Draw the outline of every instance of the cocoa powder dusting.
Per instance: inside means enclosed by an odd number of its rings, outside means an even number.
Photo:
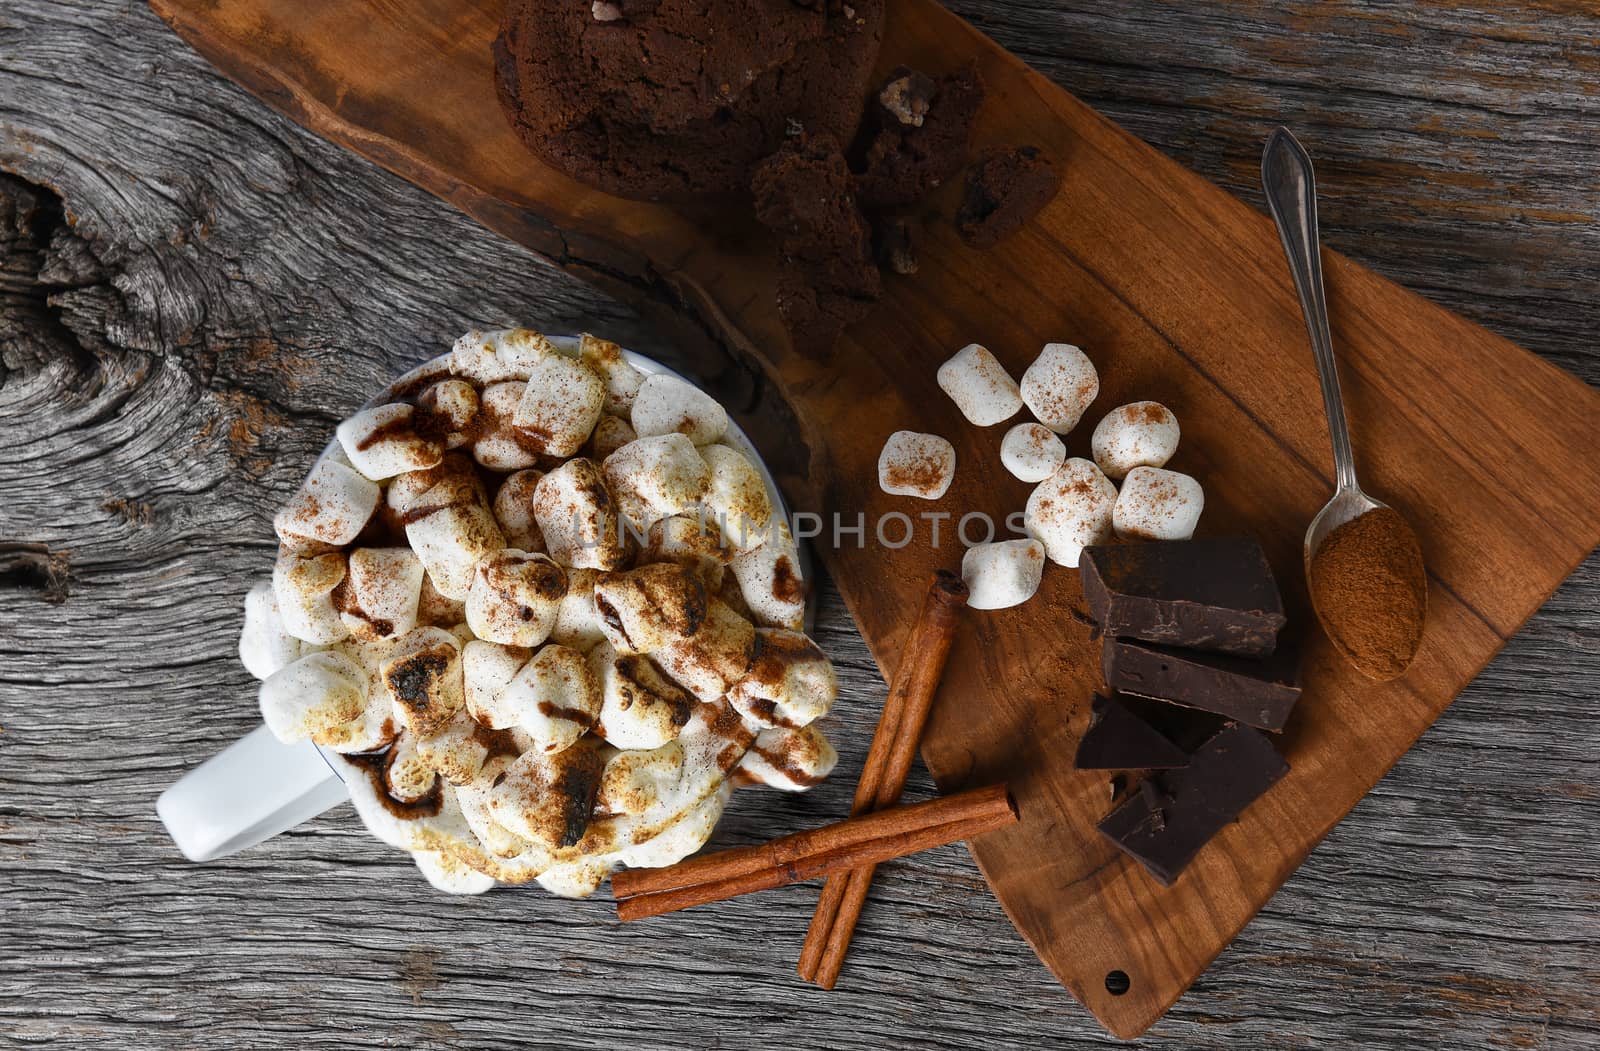
[[[1408,668],[1420,645],[1426,613],[1427,591],[1425,571],[1417,538],[1402,516],[1390,508],[1376,508],[1334,529],[1324,540],[1312,559],[1309,584],[1315,609],[1328,636],[1358,669],[1370,677],[1384,682],[1399,676]]]

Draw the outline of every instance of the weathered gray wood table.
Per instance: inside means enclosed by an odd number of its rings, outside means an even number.
[[[520,321],[558,332],[590,327],[648,351],[664,349],[626,312],[408,185],[292,126],[216,75],[137,2],[6,1],[0,17],[0,263],[0,1046],[237,1047],[1083,1046],[1107,1041],[1014,934],[962,849],[950,847],[883,870],[841,987],[830,996],[799,983],[791,969],[815,893],[798,887],[622,929],[605,901],[565,903],[531,889],[460,901],[431,894],[406,860],[368,839],[347,808],[223,864],[185,865],[151,811],[159,789],[255,721],[251,682],[233,657],[241,594],[272,562],[270,519],[339,419],[383,379],[444,347],[464,327]],[[956,7],[1043,71],[1161,147],[1252,200],[1259,142],[1273,122],[1294,124],[1321,163],[1325,235],[1335,247],[1599,382],[1600,18],[1590,5],[1462,3],[1037,4],[1021,0],[961,0]],[[1600,755],[1600,565],[1592,558],[1146,1039],[1165,1046],[1593,1047],[1600,1038]],[[837,598],[826,594],[820,633],[848,683],[835,720],[841,775],[806,798],[743,792],[717,839],[731,844],[817,823],[844,813],[883,687]]]

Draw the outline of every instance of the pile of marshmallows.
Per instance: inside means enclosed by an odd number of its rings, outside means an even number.
[[[1038,421],[1016,424],[1004,435],[1001,462],[1019,480],[1038,484],[1025,504],[1024,529],[1030,538],[973,545],[965,554],[962,569],[974,609],[1000,609],[1024,603],[1037,592],[1046,559],[1070,568],[1077,566],[1082,548],[1116,537],[1160,540],[1191,538],[1205,503],[1202,488],[1191,476],[1163,469],[1177,449],[1181,430],[1173,413],[1157,402],[1143,401],[1120,406],[1102,418],[1091,436],[1092,460],[1068,456],[1061,436],[1071,433],[1099,392],[1099,376],[1087,356],[1075,345],[1048,343],[1018,383],[986,348],[973,343],[941,365],[937,381],[971,424],[986,428],[1011,419],[1026,406]],[[887,493],[939,500],[955,476],[955,450],[949,441],[937,435],[900,430],[889,437],[879,458],[879,484]]]
[[[264,722],[285,743],[311,739],[331,750],[363,820],[378,839],[411,852],[434,886],[461,894],[532,880],[566,897],[590,894],[615,867],[669,865],[703,846],[735,782],[802,791],[826,777],[838,757],[814,724],[838,694],[833,667],[801,629],[805,599],[794,544],[756,466],[723,440],[728,416],[712,398],[671,376],[643,376],[613,344],[585,335],[569,353],[533,331],[471,332],[389,403],[366,409],[338,426],[337,440],[274,522],[281,545],[272,580],[249,592],[239,653],[260,686]]]

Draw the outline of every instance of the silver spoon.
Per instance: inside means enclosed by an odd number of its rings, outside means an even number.
[[[1314,554],[1332,530],[1368,512],[1388,506],[1365,493],[1358,484],[1328,322],[1321,263],[1314,175],[1311,161],[1305,149],[1286,128],[1280,127],[1270,135],[1262,159],[1262,177],[1267,202],[1287,255],[1293,281],[1301,303],[1318,370],[1332,444],[1336,483],[1334,495],[1313,519],[1304,538],[1304,556],[1308,579]]]

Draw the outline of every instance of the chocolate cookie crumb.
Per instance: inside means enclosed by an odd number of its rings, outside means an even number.
[[[876,126],[859,160],[856,193],[864,207],[875,210],[911,205],[955,175],[966,161],[970,148],[972,130],[984,97],[984,85],[974,64],[961,71],[934,80],[905,66],[895,69],[877,94],[873,114]]]
[[[902,276],[915,274],[919,268],[914,253],[912,222],[904,218],[890,218],[879,223],[875,229],[875,256],[880,265]]]
[[[989,248],[1021,228],[1049,203],[1059,190],[1060,176],[1052,162],[1033,146],[1000,146],[987,149],[966,173],[964,198],[956,217],[957,232],[968,246],[980,249]]]

